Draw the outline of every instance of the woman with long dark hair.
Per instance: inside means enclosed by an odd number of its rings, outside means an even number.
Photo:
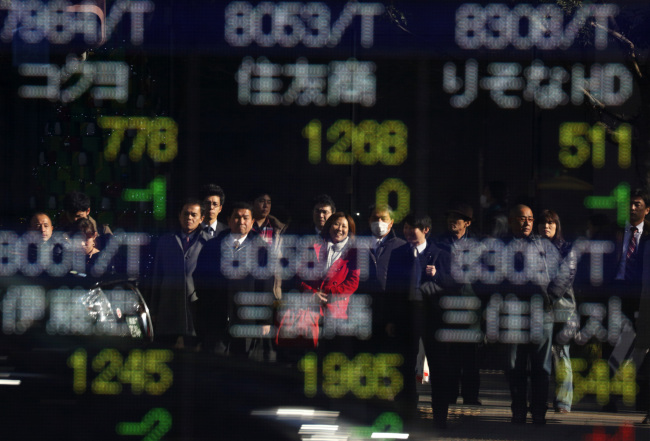
[[[559,413],[570,413],[573,395],[572,369],[568,341],[557,341],[561,340],[567,340],[566,336],[562,339],[562,332],[555,337],[552,347],[552,352],[555,369],[556,383],[556,390],[554,402],[555,411]],[[562,258],[562,264],[571,265],[575,268],[576,264],[568,261],[575,258],[571,253],[571,244],[564,239],[559,215],[554,211],[547,209],[542,211],[538,224],[538,232],[542,237],[551,241],[557,248]],[[570,322],[575,318],[576,306],[573,285],[574,271],[565,291],[554,302],[554,313],[560,320],[560,325],[565,329],[569,328]]]

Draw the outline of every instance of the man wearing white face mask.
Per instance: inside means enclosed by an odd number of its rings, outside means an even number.
[[[374,290],[381,292],[385,291],[388,265],[392,251],[406,242],[402,239],[398,238],[392,228],[394,221],[392,215],[392,209],[387,206],[374,207],[369,218],[369,223],[372,234],[375,240],[372,244],[370,251],[370,267],[369,282],[378,284]]]
[[[372,206],[369,218],[369,224],[373,238],[369,251],[369,274],[367,280],[363,281],[358,292],[372,295],[373,331],[372,344],[376,346],[369,351],[387,351],[390,346],[390,340],[393,335],[387,334],[386,325],[387,310],[385,294],[388,267],[391,255],[394,249],[398,248],[406,243],[403,239],[397,237],[393,229],[394,221],[391,208],[387,206]]]

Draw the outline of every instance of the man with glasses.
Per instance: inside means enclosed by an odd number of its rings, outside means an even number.
[[[220,186],[213,184],[207,184],[203,190],[203,196],[202,198],[205,204],[206,216],[203,226],[203,228],[208,235],[212,238],[216,237],[219,233],[227,228],[227,226],[217,220],[217,217],[222,210],[225,199],[225,195]]]

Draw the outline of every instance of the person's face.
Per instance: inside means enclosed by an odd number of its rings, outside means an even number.
[[[204,216],[201,215],[201,208],[199,205],[195,205],[187,204],[182,209],[179,215],[179,220],[181,228],[184,233],[189,234],[195,231],[199,226],[203,222]]]
[[[650,207],[647,207],[645,203],[642,198],[638,197],[634,197],[631,199],[630,210],[630,223],[633,225],[637,225],[643,221],[650,211]]]
[[[404,225],[404,236],[407,242],[412,245],[416,246],[426,242],[426,236],[429,232],[429,228],[422,229],[413,227],[406,222]]]
[[[371,225],[376,222],[382,222],[388,225],[386,233],[390,232],[394,222],[391,218],[389,212],[386,210],[376,210],[371,213],[369,220],[369,224]],[[372,234],[375,234],[374,230]]]
[[[70,221],[74,222],[82,218],[88,218],[90,211],[90,207],[88,210],[84,211],[78,211],[74,213],[66,213],[66,214]]]
[[[528,207],[521,207],[514,215],[510,220],[510,225],[513,236],[520,238],[528,237],[531,233],[534,220],[532,210]]]
[[[88,237],[86,237],[82,240],[81,245],[85,253],[86,254],[90,254],[93,250],[95,248],[97,233],[95,233],[95,234]]]
[[[221,212],[222,208],[221,200],[219,196],[214,195],[206,197],[204,201],[209,209],[208,212],[208,217],[212,222],[217,219],[218,214]]]
[[[325,224],[327,220],[332,214],[332,208],[327,205],[318,204],[314,207],[313,214],[313,220],[314,224],[318,229],[322,229]]]
[[[30,224],[30,231],[37,231],[41,232],[43,242],[49,240],[52,235],[53,231],[53,226],[51,221],[48,215],[40,214],[32,217]]]
[[[460,238],[465,234],[467,227],[471,226],[471,221],[465,220],[462,216],[457,213],[449,213],[447,217],[447,224],[448,230],[459,238]]]
[[[340,217],[334,221],[331,225],[329,233],[333,243],[338,243],[346,239],[348,236],[349,227],[347,219],[344,217]]]
[[[249,233],[252,227],[253,223],[253,219],[251,211],[247,209],[238,209],[234,210],[229,219],[229,226],[232,233],[237,234],[245,235]]]
[[[254,200],[253,204],[254,214],[256,219],[264,219],[269,216],[271,208],[271,197],[268,195],[263,195]]]
[[[547,219],[544,221],[539,223],[538,228],[538,233],[543,237],[549,239],[553,239],[555,236],[557,227],[556,223],[549,219]]]

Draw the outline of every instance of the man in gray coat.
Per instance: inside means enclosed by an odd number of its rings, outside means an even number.
[[[151,309],[153,316],[156,340],[171,344],[178,348],[194,345],[196,336],[194,303],[197,299],[193,276],[199,254],[206,242],[211,238],[202,229],[201,224],[204,219],[204,205],[197,199],[190,199],[185,202],[179,214],[180,230],[161,237],[157,245],[154,263],[152,281]]]

